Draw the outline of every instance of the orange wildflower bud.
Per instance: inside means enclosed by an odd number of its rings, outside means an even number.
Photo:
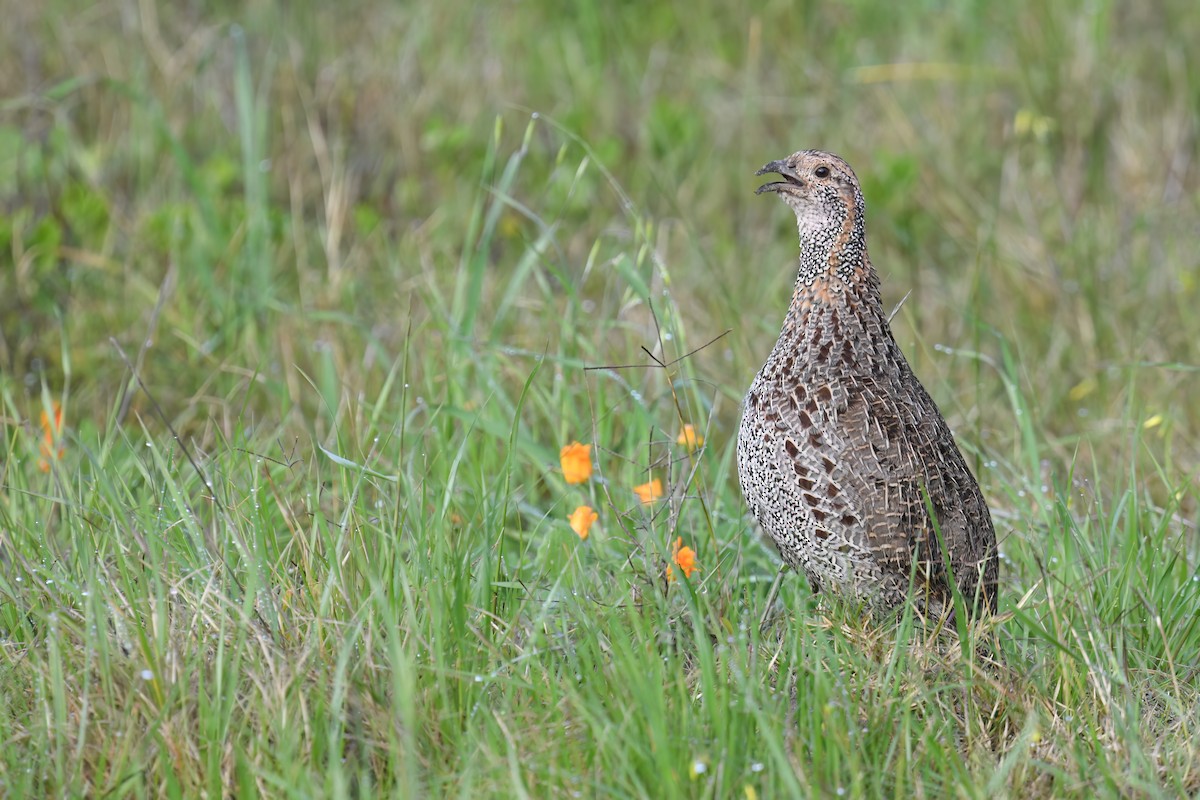
[[[38,462],[38,468],[44,472],[49,472],[53,460],[62,459],[66,449],[61,445],[61,439],[63,428],[63,414],[61,406],[58,402],[53,401],[53,420],[44,408],[40,417],[40,421],[43,432],[43,440],[40,446],[41,457]]]
[[[672,560],[681,570],[688,579],[694,572],[699,570],[696,560],[696,554],[693,548],[682,546],[682,538],[678,537],[673,546]],[[669,582],[674,580],[672,565],[668,565],[666,569],[667,578]]]
[[[697,431],[693,425],[689,423],[684,425],[677,439],[677,444],[685,447],[689,451],[694,451],[705,443],[704,437]]]
[[[590,457],[590,445],[581,444],[576,441],[560,449],[560,463],[565,480],[569,484],[576,484],[584,482],[592,475],[592,465]]]
[[[635,486],[634,490],[643,504],[649,504],[659,499],[663,496],[663,487],[661,479],[655,478],[649,482],[641,485]]]
[[[586,540],[589,534],[589,530],[592,525],[598,518],[598,513],[590,507],[585,505],[582,505],[577,507],[568,519],[571,527],[581,540]]]

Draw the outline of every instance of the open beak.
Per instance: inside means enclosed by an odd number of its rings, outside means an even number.
[[[759,176],[766,174],[773,173],[780,175],[784,180],[771,182],[761,186],[756,190],[755,195],[767,192],[778,192],[782,189],[795,186],[803,186],[803,182],[799,175],[784,160],[777,160],[768,163],[758,170],[755,174]]]

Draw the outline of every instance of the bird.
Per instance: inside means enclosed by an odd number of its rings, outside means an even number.
[[[871,606],[896,610],[910,602],[926,618],[954,620],[952,583],[960,592],[970,619],[996,611],[998,565],[995,531],[988,505],[939,408],[914,373],[896,341],[881,301],[880,279],[867,253],[865,203],[857,176],[845,160],[827,151],[805,150],[764,165],[755,175],[777,174],[779,179],[760,186],[755,194],[775,194],[794,211],[800,238],[797,278],[778,340],[746,392],[736,451],[739,482],[749,509],[784,561],[770,593],[761,623],[765,626],[783,575],[790,567],[805,574],[815,594],[827,591],[856,598]]]

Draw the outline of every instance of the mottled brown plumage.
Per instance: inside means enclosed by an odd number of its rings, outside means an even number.
[[[894,338],[881,302],[878,277],[867,255],[864,224],[865,206],[856,175],[841,158],[821,151],[803,151],[764,166],[757,174],[774,173],[783,178],[757,190],[778,194],[796,213],[800,243],[799,275],[779,339],[747,392],[737,451],[740,484],[754,516],[777,546],[785,563],[806,573],[814,590],[833,589],[893,608],[904,602],[914,586],[913,599],[924,613],[939,614],[951,607],[944,555],[970,610],[992,610],[995,606],[998,568],[995,535],[988,507],[941,413],[908,364]],[[944,554],[927,511],[927,500],[935,513]]]

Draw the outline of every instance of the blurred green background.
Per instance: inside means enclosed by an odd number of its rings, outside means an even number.
[[[1004,395],[998,380],[979,381],[970,362],[937,357],[928,346],[966,347],[998,358],[1003,338],[1054,455],[1122,446],[1129,407],[1195,433],[1194,371],[1169,366],[1198,362],[1196,121],[1200,95],[1191,43],[1200,37],[1189,3],[907,4],[902,12],[876,3],[554,4],[539,3],[157,4],[11,4],[3,38],[0,189],[5,217],[0,357],[13,377],[59,385],[69,349],[78,410],[100,415],[126,378],[108,337],[135,353],[147,331],[155,331],[144,373],[176,408],[200,391],[303,420],[314,414],[291,365],[314,375],[319,358],[332,358],[343,381],[378,381],[362,352],[397,353],[410,324],[438,311],[429,297],[452,292],[474,205],[499,176],[487,158],[500,119],[499,156],[518,150],[532,112],[541,117],[508,195],[485,254],[484,293],[502,292],[531,243],[553,227],[535,269],[567,288],[514,299],[521,310],[497,321],[483,308],[469,333],[488,346],[545,347],[546,330],[575,299],[592,300],[596,317],[620,315],[611,265],[636,237],[623,200],[654,225],[649,238],[696,342],[733,329],[703,368],[734,400],[773,341],[793,275],[789,214],[751,194],[758,165],[804,147],[834,149],[857,167],[868,199],[871,248],[890,304],[913,291],[898,320],[898,335],[941,402],[1004,442]],[[599,362],[622,358],[596,343]]]

